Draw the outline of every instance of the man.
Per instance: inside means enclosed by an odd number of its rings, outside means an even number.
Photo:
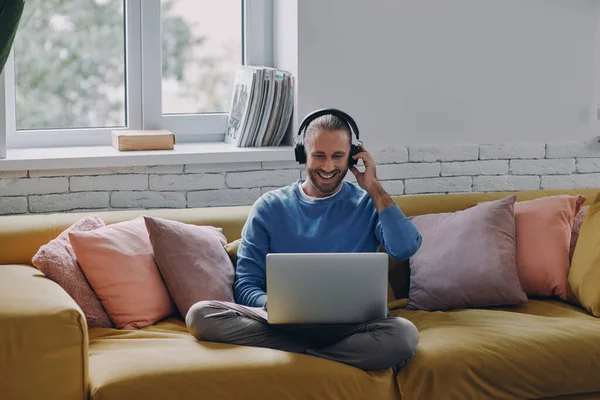
[[[186,317],[187,330],[199,340],[272,348],[322,357],[354,366],[366,370],[386,369],[403,365],[415,354],[419,336],[417,329],[410,321],[400,318],[387,318],[362,324],[270,326],[267,322],[268,301],[265,266],[267,253],[318,252],[375,252],[382,245],[391,257],[404,261],[415,253],[421,245],[421,237],[416,229],[382,187],[376,176],[376,166],[370,154],[359,144],[360,152],[352,158],[362,160],[365,168],[363,172],[348,163],[353,135],[345,120],[333,115],[324,115],[313,120],[306,129],[305,142],[307,178],[280,189],[265,193],[253,206],[242,232],[242,240],[239,247],[234,290],[236,304],[212,301],[199,302],[192,307]],[[358,185],[344,180],[348,169],[355,175]]]

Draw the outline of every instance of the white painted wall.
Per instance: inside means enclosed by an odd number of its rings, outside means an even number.
[[[576,141],[589,140],[599,132],[596,111],[600,96],[598,50],[600,39],[598,32],[600,0],[388,0],[353,1],[343,0],[302,0],[297,2],[298,12],[298,80],[300,84],[297,109],[301,117],[316,108],[333,106],[346,110],[356,118],[366,146],[462,143],[494,143]]]
[[[273,55],[274,65],[281,69],[289,71],[294,78],[294,104],[298,105],[298,89],[299,91],[298,79],[298,0],[277,0],[273,2]],[[299,125],[298,116],[298,112],[293,112],[292,119],[288,132],[284,138],[283,144],[288,145],[292,143],[294,128]]]

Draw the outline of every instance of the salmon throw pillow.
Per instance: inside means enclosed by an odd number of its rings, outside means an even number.
[[[517,242],[517,266],[522,287],[529,296],[546,297],[557,296],[563,300],[567,300],[567,280],[570,262],[569,257],[572,229],[575,217],[586,199],[584,196],[559,195],[539,198],[515,203],[516,238]]]
[[[77,258],[86,277],[118,329],[139,329],[153,324],[175,313],[175,307],[154,260],[153,251],[143,217],[141,216],[131,220],[110,225],[88,232],[71,232],[69,236]]]

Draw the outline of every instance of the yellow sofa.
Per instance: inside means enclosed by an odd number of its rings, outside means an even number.
[[[0,400],[54,399],[58,400],[203,399],[489,399],[600,399],[600,321],[579,307],[555,300],[531,300],[524,306],[430,312],[405,310],[406,299],[394,297],[407,293],[406,271],[397,274],[401,264],[395,263],[388,295],[392,315],[405,317],[414,322],[421,332],[418,350],[411,362],[396,373],[391,370],[367,372],[320,358],[267,349],[198,342],[188,334],[181,319],[173,317],[141,330],[88,329],[80,308],[60,287],[30,265],[32,257],[39,247],[55,237],[84,214],[64,214],[10,216],[0,217]],[[229,242],[238,238],[250,207],[199,209],[118,211],[97,213],[109,224],[146,214],[197,224],[221,226]],[[507,193],[399,197],[395,199],[407,215],[453,211],[467,208],[479,202],[504,197]],[[580,193],[592,200],[597,190],[519,192],[518,201],[560,193]]]

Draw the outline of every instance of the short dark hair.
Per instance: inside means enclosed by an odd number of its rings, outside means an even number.
[[[320,130],[332,131],[341,130],[346,131],[350,145],[352,142],[352,134],[351,129],[347,122],[343,119],[335,115],[328,115],[324,115],[317,118],[310,122],[306,129],[305,137],[307,138],[311,136],[315,131]]]

